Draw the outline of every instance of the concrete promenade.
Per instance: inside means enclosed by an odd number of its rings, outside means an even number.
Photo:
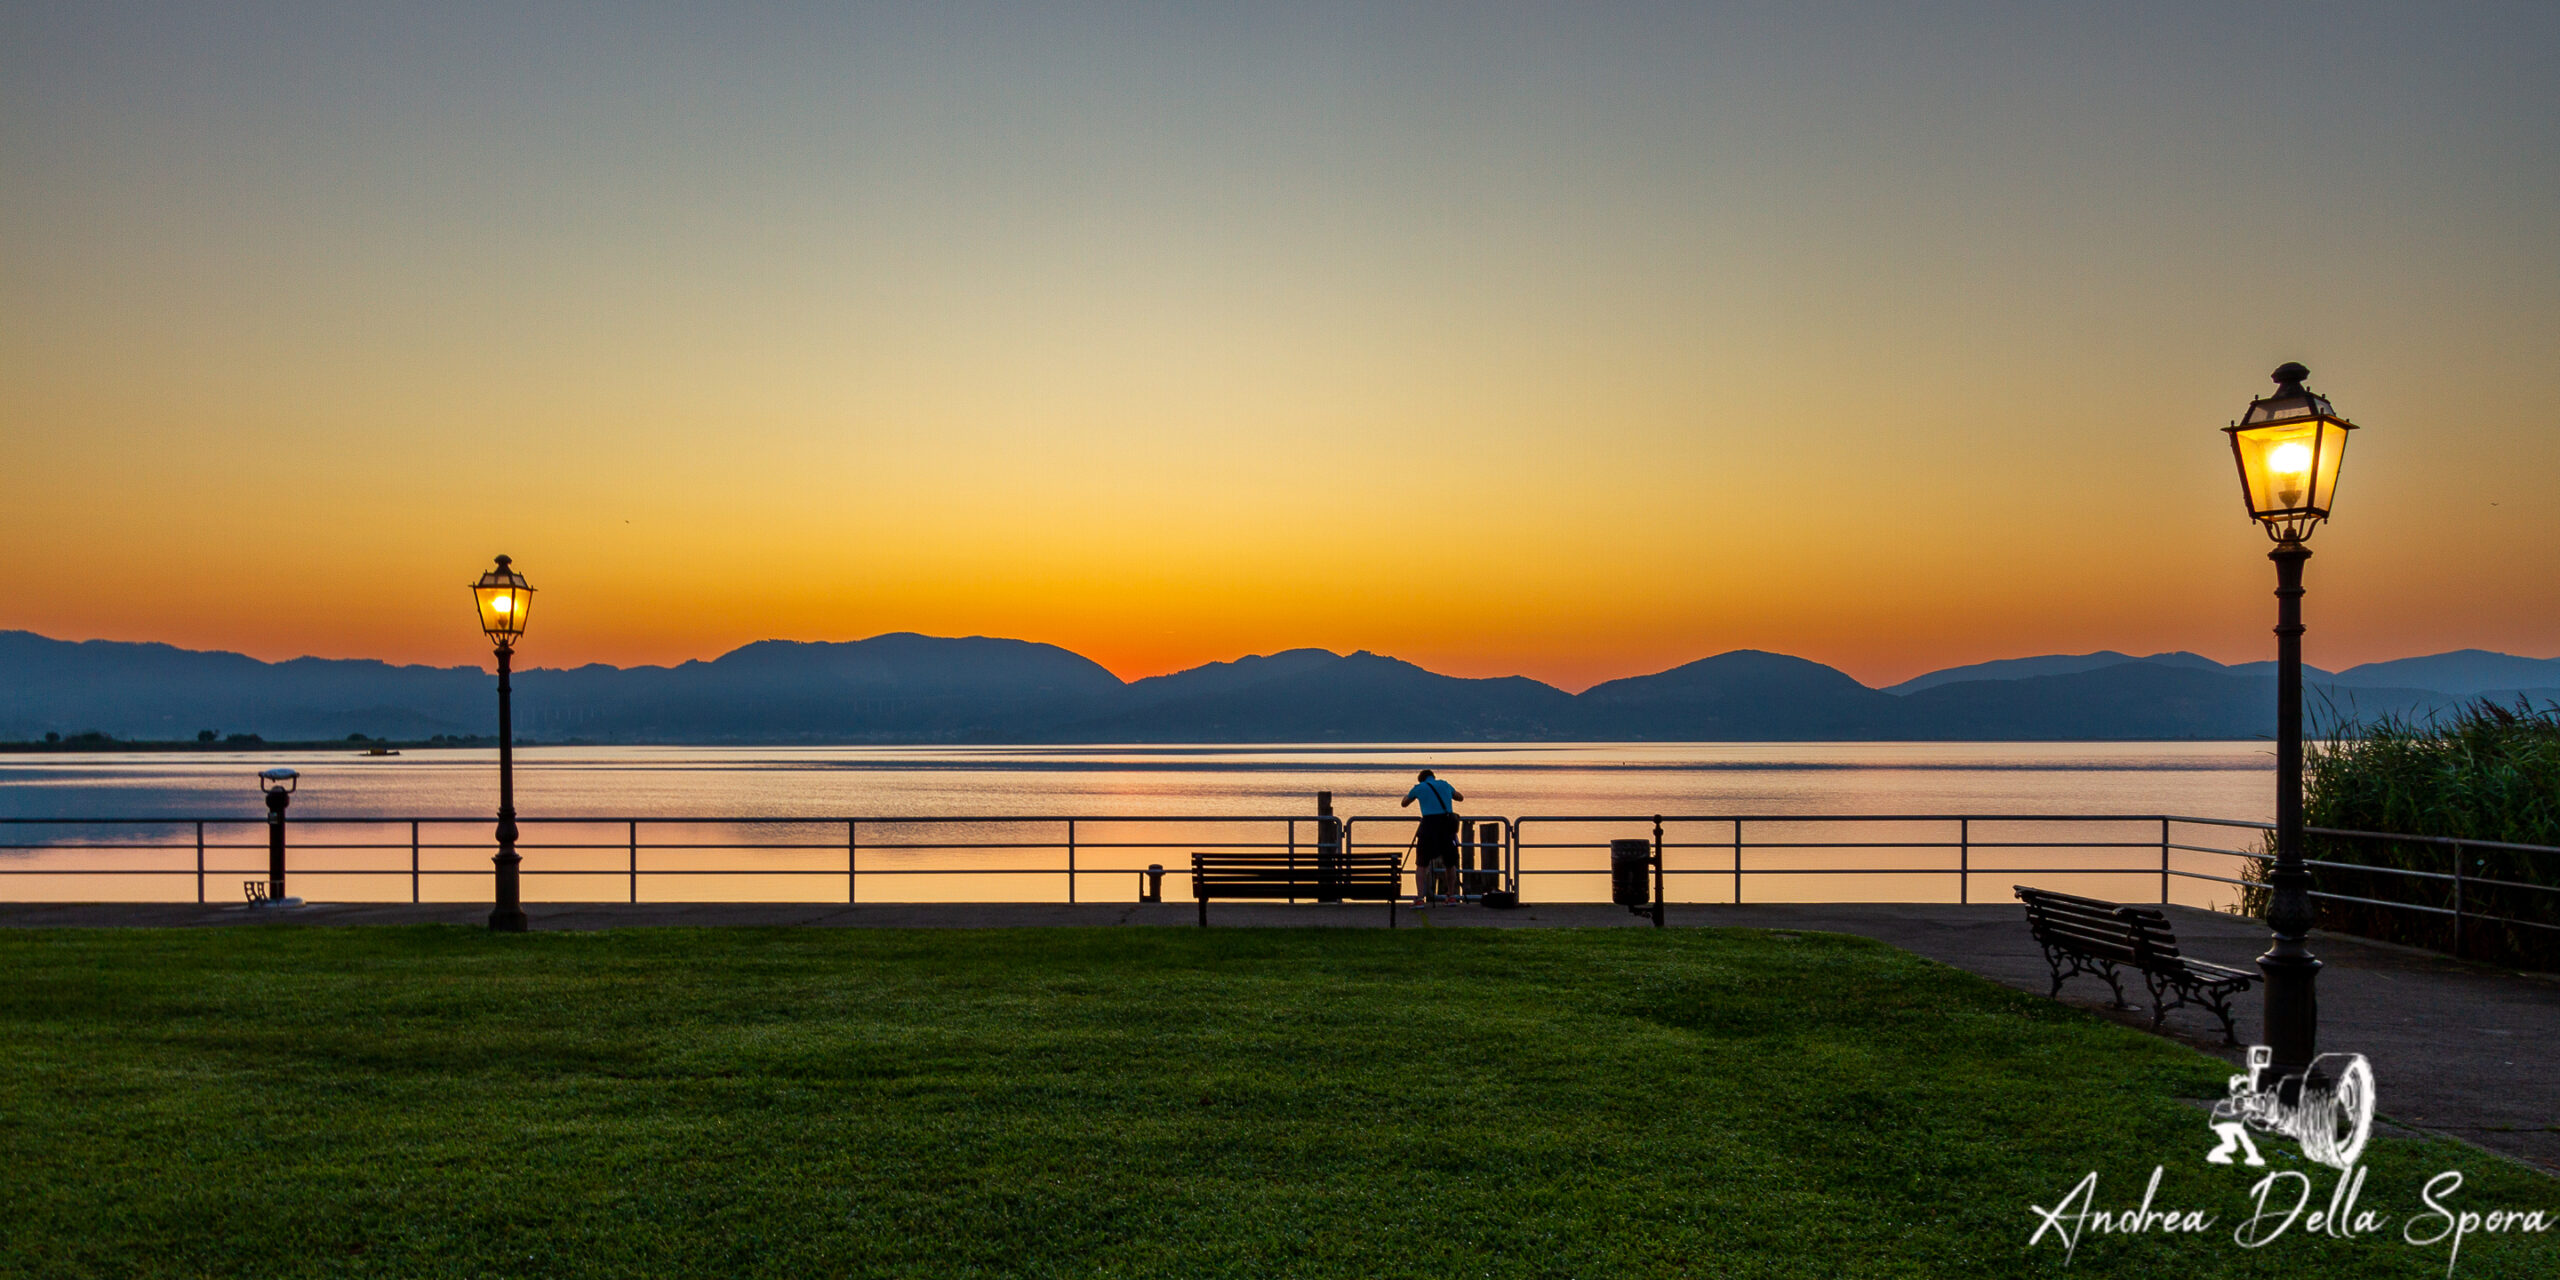
[[[2313,948],[2328,964],[2320,979],[2323,1049],[2363,1053],[2374,1063],[2383,1114],[2403,1126],[2455,1136],[2560,1175],[2560,978],[2520,974],[2400,947],[2322,933]],[[743,926],[954,928],[1076,926],[1192,926],[1197,908],[1186,901],[1161,904],[528,904],[536,929]],[[2040,995],[2050,986],[2046,967],[2014,903],[1970,906],[1862,903],[1671,907],[1667,919],[1676,927],[1741,927],[1842,932],[1871,938]],[[426,923],[481,924],[486,904],[330,904],[268,911],[235,905],[0,903],[0,927],[193,927],[267,922],[305,926]],[[1399,913],[1406,927],[1644,927],[1645,920],[1605,904],[1567,904],[1499,911],[1465,907]],[[2172,907],[2182,946],[2197,958],[2245,968],[2266,943],[2264,925],[2237,917]],[[1385,927],[1384,907],[1221,903],[1210,906],[1212,927],[1296,926]],[[2168,1035],[2231,1060],[2210,1014],[2187,1008],[2170,1014]],[[2148,1027],[2148,1011],[2108,1011],[2106,985],[2086,976],[2065,986],[2063,1000],[2136,1027]],[[2254,990],[2236,1001],[2243,1042],[2257,1036],[2258,996]],[[2146,1000],[2138,982],[2128,983],[2129,999]]]

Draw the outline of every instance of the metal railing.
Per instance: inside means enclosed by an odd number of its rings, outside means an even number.
[[[1187,896],[1187,850],[1254,850],[1315,857],[1325,820],[1307,815],[1168,815],[520,817],[523,875],[571,894],[542,894],[551,900],[670,900],[691,896],[682,886],[724,877],[719,890],[759,884],[801,900],[892,900],[935,877],[980,877],[977,900],[1016,900],[1044,881],[1067,902],[1137,893],[1122,876],[1145,876],[1149,860],[1164,865],[1175,896]],[[2073,874],[2105,877],[2125,897],[2124,876],[2155,877],[2163,901],[2175,876],[2243,883],[2174,863],[2180,853],[2248,854],[2172,840],[2174,824],[2252,825],[2152,815],[1869,815],[1558,815],[1468,818],[1460,861],[1470,895],[1495,886],[1521,893],[1524,878],[1568,892],[1574,877],[1605,877],[1609,838],[1663,830],[1665,896],[1681,901],[1752,901],[1794,896],[1810,877],[1866,876],[1898,884],[1897,898],[1975,900],[1979,887],[2005,899],[2007,884],[1981,885],[1982,876]],[[265,876],[265,819],[258,818],[0,818],[0,898],[31,877],[120,880],[158,900],[229,898],[224,880]],[[466,900],[487,896],[492,819],[477,817],[294,818],[288,823],[290,883],[363,900]],[[1344,849],[1411,846],[1416,817],[1390,814],[1339,819]]]
[[[518,817],[523,877],[617,882],[624,901],[639,903],[643,881],[695,877],[829,881],[842,884],[842,902],[861,902],[863,881],[889,877],[1058,877],[1071,903],[1095,877],[1149,873],[1143,865],[1094,865],[1135,850],[1270,850],[1315,857],[1316,819],[1306,816],[998,815],[910,817]],[[227,818],[0,818],[0,877],[150,877],[190,884],[196,902],[209,901],[209,884],[238,875],[263,882],[267,868],[266,820]],[[481,882],[460,897],[486,896],[493,819],[477,817],[295,817],[288,823],[289,884],[319,877],[406,881],[407,901],[428,901],[427,888],[458,880]],[[46,827],[133,833],[132,838],[25,839],[20,833]],[[1181,827],[1182,839],[1131,839],[1110,829]],[[976,859],[1032,851],[1052,855],[1048,865],[1009,865]],[[65,854],[120,860],[128,865],[64,865]],[[968,859],[965,865],[914,865],[916,859]],[[1268,832],[1256,838],[1229,838],[1258,827]],[[1186,857],[1166,873],[1189,874]],[[152,863],[155,854],[192,861]],[[719,855],[719,865],[702,865],[703,855]],[[332,857],[367,865],[331,864]]]
[[[1935,887],[1938,896],[1961,904],[1978,900],[1977,882],[1989,876],[1991,900],[2007,900],[2012,876],[2061,874],[2104,878],[2119,885],[2110,896],[2131,897],[2137,880],[2165,904],[2173,900],[2172,882],[2182,879],[2244,883],[2184,866],[2179,854],[2248,858],[2252,853],[2182,840],[2183,828],[2259,827],[2253,823],[2160,814],[1677,814],[1671,815],[1533,815],[1514,820],[1514,870],[1519,875],[1593,876],[1603,872],[1587,866],[1542,867],[1531,864],[1543,855],[1607,852],[1608,834],[1576,839],[1549,834],[1552,828],[1616,828],[1615,835],[1643,835],[1658,830],[1667,895],[1677,902],[1738,902],[1796,900],[1753,890],[1799,877],[1891,877]]]
[[[1469,818],[1460,864],[1471,889],[1605,880],[1611,838],[1649,835],[1659,843],[1664,898],[1691,903],[1802,900],[1811,887],[1844,875],[1899,888],[1889,900],[2005,901],[2012,876],[2093,877],[2113,898],[2175,901],[2182,880],[2256,890],[2245,865],[2266,863],[2266,823],[2160,814],[1617,814]],[[1282,851],[1315,862],[1325,819],[1304,815],[1150,815],[521,817],[524,876],[555,883],[583,880],[588,902],[608,883],[622,900],[712,876],[755,885],[787,877],[811,900],[865,901],[864,885],[913,883],[908,877],[996,876],[1007,893],[1048,879],[1073,903],[1116,876],[1146,877],[1148,856],[1177,884],[1188,880],[1188,850]],[[162,891],[150,900],[210,900],[213,884],[233,876],[264,880],[267,851],[264,816],[192,818],[0,818],[0,899],[31,876],[83,885],[120,879]],[[485,899],[492,819],[475,817],[292,818],[288,869],[296,884],[327,876],[366,890],[360,901]],[[2313,869],[2399,878],[2424,892],[2400,900],[2315,890],[2316,899],[2450,917],[2457,949],[2473,921],[2560,933],[2560,923],[2482,911],[2476,891],[2560,895],[2560,887],[2478,875],[2467,869],[2477,851],[2560,859],[2560,848],[2312,828],[2312,837],[2439,847],[2450,855],[2444,872],[2315,859]],[[1411,846],[1416,817],[1394,814],[1339,819],[1343,849]],[[2252,848],[2210,842],[2226,832],[2251,832]],[[827,883],[841,886],[814,900],[805,894]]]

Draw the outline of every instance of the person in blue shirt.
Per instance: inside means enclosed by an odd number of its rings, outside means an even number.
[[[1419,772],[1417,782],[1400,803],[1400,807],[1421,804],[1421,817],[1416,839],[1417,906],[1442,900],[1455,901],[1458,897],[1456,865],[1459,821],[1454,806],[1464,798],[1449,782],[1437,780],[1433,771],[1425,769]]]

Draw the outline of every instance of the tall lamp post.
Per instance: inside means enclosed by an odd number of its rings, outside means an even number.
[[[2277,1079],[2303,1072],[2316,1054],[2317,1023],[2316,977],[2321,965],[2306,945],[2315,914],[2302,844],[2303,821],[2301,684],[2302,582],[2309,535],[2330,513],[2338,471],[2352,423],[2337,415],[2329,401],[2304,387],[2309,369],[2290,361],[2274,370],[2275,394],[2253,400],[2242,419],[2227,428],[2249,511],[2276,543],[2269,556],[2276,566],[2278,611],[2276,860],[2269,878],[2271,947],[2262,957],[2264,1035]]]
[[[497,670],[500,800],[496,830],[495,902],[488,926],[497,931],[525,931],[529,925],[520,897],[520,857],[515,848],[518,835],[512,789],[511,650],[521,636],[533,591],[523,576],[512,568],[510,556],[498,555],[493,569],[483,574],[472,587],[482,629],[494,646]]]

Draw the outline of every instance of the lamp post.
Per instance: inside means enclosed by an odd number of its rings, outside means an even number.
[[[498,555],[493,569],[483,574],[472,587],[482,629],[494,646],[497,670],[500,799],[496,832],[498,851],[492,860],[495,866],[495,901],[488,927],[498,931],[524,931],[529,926],[520,898],[520,856],[514,848],[518,837],[512,790],[511,657],[513,645],[521,637],[533,590],[521,574],[512,569],[510,556]]]
[[[269,883],[264,905],[281,907],[300,904],[286,895],[286,854],[285,814],[292,793],[298,785],[298,772],[292,768],[277,767],[262,771],[257,777],[268,813],[269,855]]]
[[[2274,370],[2275,393],[2252,401],[2242,419],[2227,428],[2249,511],[2276,543],[2269,556],[2276,566],[2278,611],[2276,861],[2269,877],[2271,948],[2257,960],[2263,975],[2263,1033],[2277,1078],[2302,1073],[2316,1054],[2317,1024],[2316,976],[2321,966],[2305,940],[2316,918],[2302,845],[2301,597],[2308,536],[2330,513],[2338,471],[2352,423],[2338,416],[2328,400],[2306,389],[2307,367],[2290,361]]]

